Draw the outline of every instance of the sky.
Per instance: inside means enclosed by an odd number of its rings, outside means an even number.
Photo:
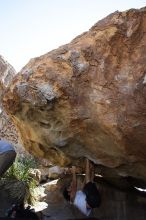
[[[15,68],[17,72],[21,70],[21,68],[27,64],[30,59],[39,56],[48,52],[53,49],[57,48],[62,45],[70,42],[74,38],[78,35],[86,31],[92,26],[99,20],[103,18],[109,14],[117,10],[122,11],[132,8],[140,8],[146,6],[146,0],[0,0],[0,54]]]

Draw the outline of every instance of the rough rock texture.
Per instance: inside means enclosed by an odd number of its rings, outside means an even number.
[[[6,88],[7,88],[10,83],[15,75],[16,75],[16,72],[12,66],[5,60],[4,59],[1,55],[0,57],[0,94],[2,94],[2,91]]]
[[[8,87],[12,80],[16,74],[16,72],[14,68],[1,56],[0,57],[0,139],[4,139],[9,141],[10,142],[15,145],[19,153],[23,153],[24,151],[20,142],[20,137],[19,137],[17,129],[13,123],[11,119],[4,110],[3,108],[1,98],[2,100],[2,95],[7,87]]]
[[[20,131],[24,145],[30,152],[38,156],[47,158],[55,164],[66,165],[73,163],[82,165],[82,158],[87,157],[102,167],[102,175],[108,175],[111,171],[112,175],[131,176],[146,180],[146,137],[146,71],[146,7],[139,10],[134,9],[123,12],[116,12],[108,16],[93,26],[88,32],[84,33],[76,38],[69,44],[65,45],[42,56],[31,60],[15,78],[6,93],[3,100],[5,108],[12,117],[15,124]]]

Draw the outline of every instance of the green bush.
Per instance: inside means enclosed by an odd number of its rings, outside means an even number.
[[[31,182],[32,178],[30,178],[29,173],[29,169],[31,168],[35,168],[37,167],[37,163],[35,161],[32,157],[24,157],[20,156],[22,157],[17,157],[14,163],[13,164],[6,173],[4,177],[7,178],[21,180],[26,182],[29,183]]]
[[[33,203],[35,199],[33,197],[34,188],[36,188],[37,184],[36,180],[33,179],[29,174],[29,169],[32,168],[37,168],[37,164],[34,158],[30,157],[26,157],[18,156],[13,164],[5,174],[2,180],[5,187],[5,189],[9,190],[12,197],[18,200],[24,200],[24,202],[31,204]]]

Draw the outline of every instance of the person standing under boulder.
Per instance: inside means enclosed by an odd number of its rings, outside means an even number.
[[[12,144],[6,141],[2,140],[0,140],[0,177],[2,177],[5,172],[9,169],[15,160],[16,156],[16,153],[14,148]]]
[[[101,200],[100,194],[97,188],[95,183],[93,182],[94,176],[94,167],[92,163],[87,159],[86,158],[86,163],[85,178],[82,189],[77,191],[77,183],[76,172],[76,168],[74,165],[72,168],[72,175],[73,175],[71,184],[70,185],[68,188],[64,189],[63,196],[64,194],[65,199],[69,201],[77,207],[84,215],[89,216],[92,210],[92,209],[96,208],[100,206]]]

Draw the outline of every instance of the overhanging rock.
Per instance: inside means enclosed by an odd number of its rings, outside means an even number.
[[[123,12],[116,12],[108,16],[93,26],[88,32],[84,33],[76,38],[70,43],[37,58],[31,60],[14,79],[11,85],[5,94],[3,101],[6,110],[12,117],[21,134],[24,145],[30,152],[38,156],[47,158],[55,164],[59,164],[63,166],[71,164],[77,164],[81,158],[87,157],[97,164],[114,170],[118,175],[125,176],[132,176],[146,180],[146,115],[146,7],[139,10],[134,9]]]

